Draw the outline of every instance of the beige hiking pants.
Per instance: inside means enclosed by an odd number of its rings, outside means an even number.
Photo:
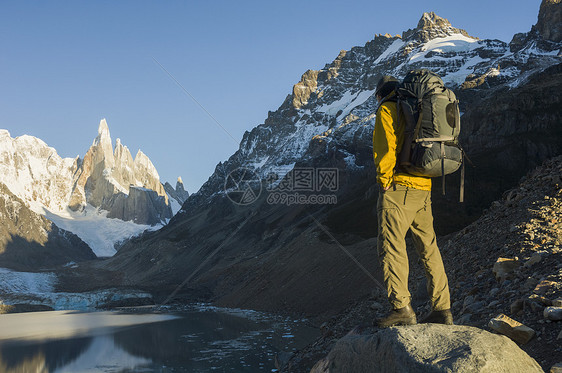
[[[390,302],[395,310],[409,305],[411,296],[408,287],[409,266],[405,240],[406,232],[410,229],[418,253],[424,266],[427,279],[427,289],[430,297],[433,310],[439,311],[450,308],[450,297],[448,283],[441,255],[436,243],[431,205],[431,192],[410,188],[400,185],[395,185],[388,190],[380,193],[377,206],[379,228],[377,242],[379,259],[383,272],[384,280]]]

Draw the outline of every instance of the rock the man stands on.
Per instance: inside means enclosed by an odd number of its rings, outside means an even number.
[[[373,139],[374,160],[377,171],[377,181],[381,188],[377,204],[378,230],[377,248],[389,301],[393,309],[388,316],[375,322],[381,327],[417,324],[416,315],[410,303],[411,296],[408,287],[409,266],[405,238],[407,231],[411,230],[416,249],[423,263],[427,279],[427,289],[431,300],[432,312],[421,321],[446,324],[453,324],[450,308],[450,296],[448,282],[440,252],[437,246],[431,204],[431,178],[416,176],[403,173],[395,173],[397,157],[401,150],[404,136],[404,121],[399,119],[394,90],[398,85],[398,80],[389,76],[384,76],[378,83],[376,91],[377,100],[381,103],[377,111]]]

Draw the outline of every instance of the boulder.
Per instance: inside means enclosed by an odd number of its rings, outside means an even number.
[[[500,256],[494,264],[492,270],[497,280],[500,281],[509,277],[513,272],[519,268],[520,264],[519,259],[501,258]]]
[[[533,338],[535,334],[534,330],[526,326],[515,320],[514,320],[503,314],[500,314],[494,318],[490,320],[488,326],[499,333],[503,334],[509,337],[515,341],[519,343],[524,344],[528,342]]]
[[[550,320],[554,321],[558,321],[562,320],[562,307],[546,307],[543,312],[544,318]]]
[[[433,373],[444,372],[543,372],[538,363],[519,348],[516,344],[506,337],[498,335],[473,327],[455,325],[451,326],[436,324],[417,324],[419,325],[386,328],[371,335],[349,335],[339,340],[329,354],[312,368],[311,373],[335,372],[401,372]]]
[[[539,295],[543,295],[547,294],[550,290],[556,287],[557,283],[553,281],[545,280],[544,280],[537,284],[537,285],[533,291],[534,293]]]

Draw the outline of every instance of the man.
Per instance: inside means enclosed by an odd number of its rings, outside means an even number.
[[[377,171],[377,181],[381,188],[377,204],[378,230],[377,248],[389,301],[393,309],[388,316],[378,320],[378,326],[385,327],[396,325],[408,325],[417,324],[416,315],[410,304],[410,294],[408,290],[409,267],[405,239],[406,233],[410,229],[418,253],[423,263],[427,279],[427,289],[431,300],[432,312],[421,321],[446,324],[453,324],[450,308],[450,297],[448,283],[440,253],[436,243],[431,206],[431,178],[415,176],[395,171],[398,155],[403,145],[404,129],[404,121],[399,118],[394,90],[399,85],[395,77],[385,76],[379,80],[375,95],[380,104],[377,111],[373,139],[374,159]]]

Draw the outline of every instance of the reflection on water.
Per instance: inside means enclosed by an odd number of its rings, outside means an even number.
[[[212,371],[257,372],[271,372],[274,367],[273,359],[276,353],[301,348],[317,337],[317,330],[306,326],[301,322],[254,313],[234,312],[227,310],[199,307],[182,312],[172,319],[167,315],[121,315],[106,312],[102,319],[98,313],[66,314],[66,316],[81,316],[80,321],[70,318],[67,323],[79,330],[79,337],[75,336],[56,339],[45,339],[45,333],[37,333],[38,338],[0,340],[0,372],[207,372]],[[25,316],[30,320],[43,317],[38,314],[20,314],[21,327],[25,329]],[[107,320],[114,316],[122,317],[109,328]],[[0,315],[0,336],[3,335],[3,319],[5,315]],[[84,333],[84,327],[80,323],[88,324],[88,332]],[[98,328],[95,323],[105,320]],[[48,316],[52,313],[39,313]],[[140,316],[144,317],[141,325]]]

